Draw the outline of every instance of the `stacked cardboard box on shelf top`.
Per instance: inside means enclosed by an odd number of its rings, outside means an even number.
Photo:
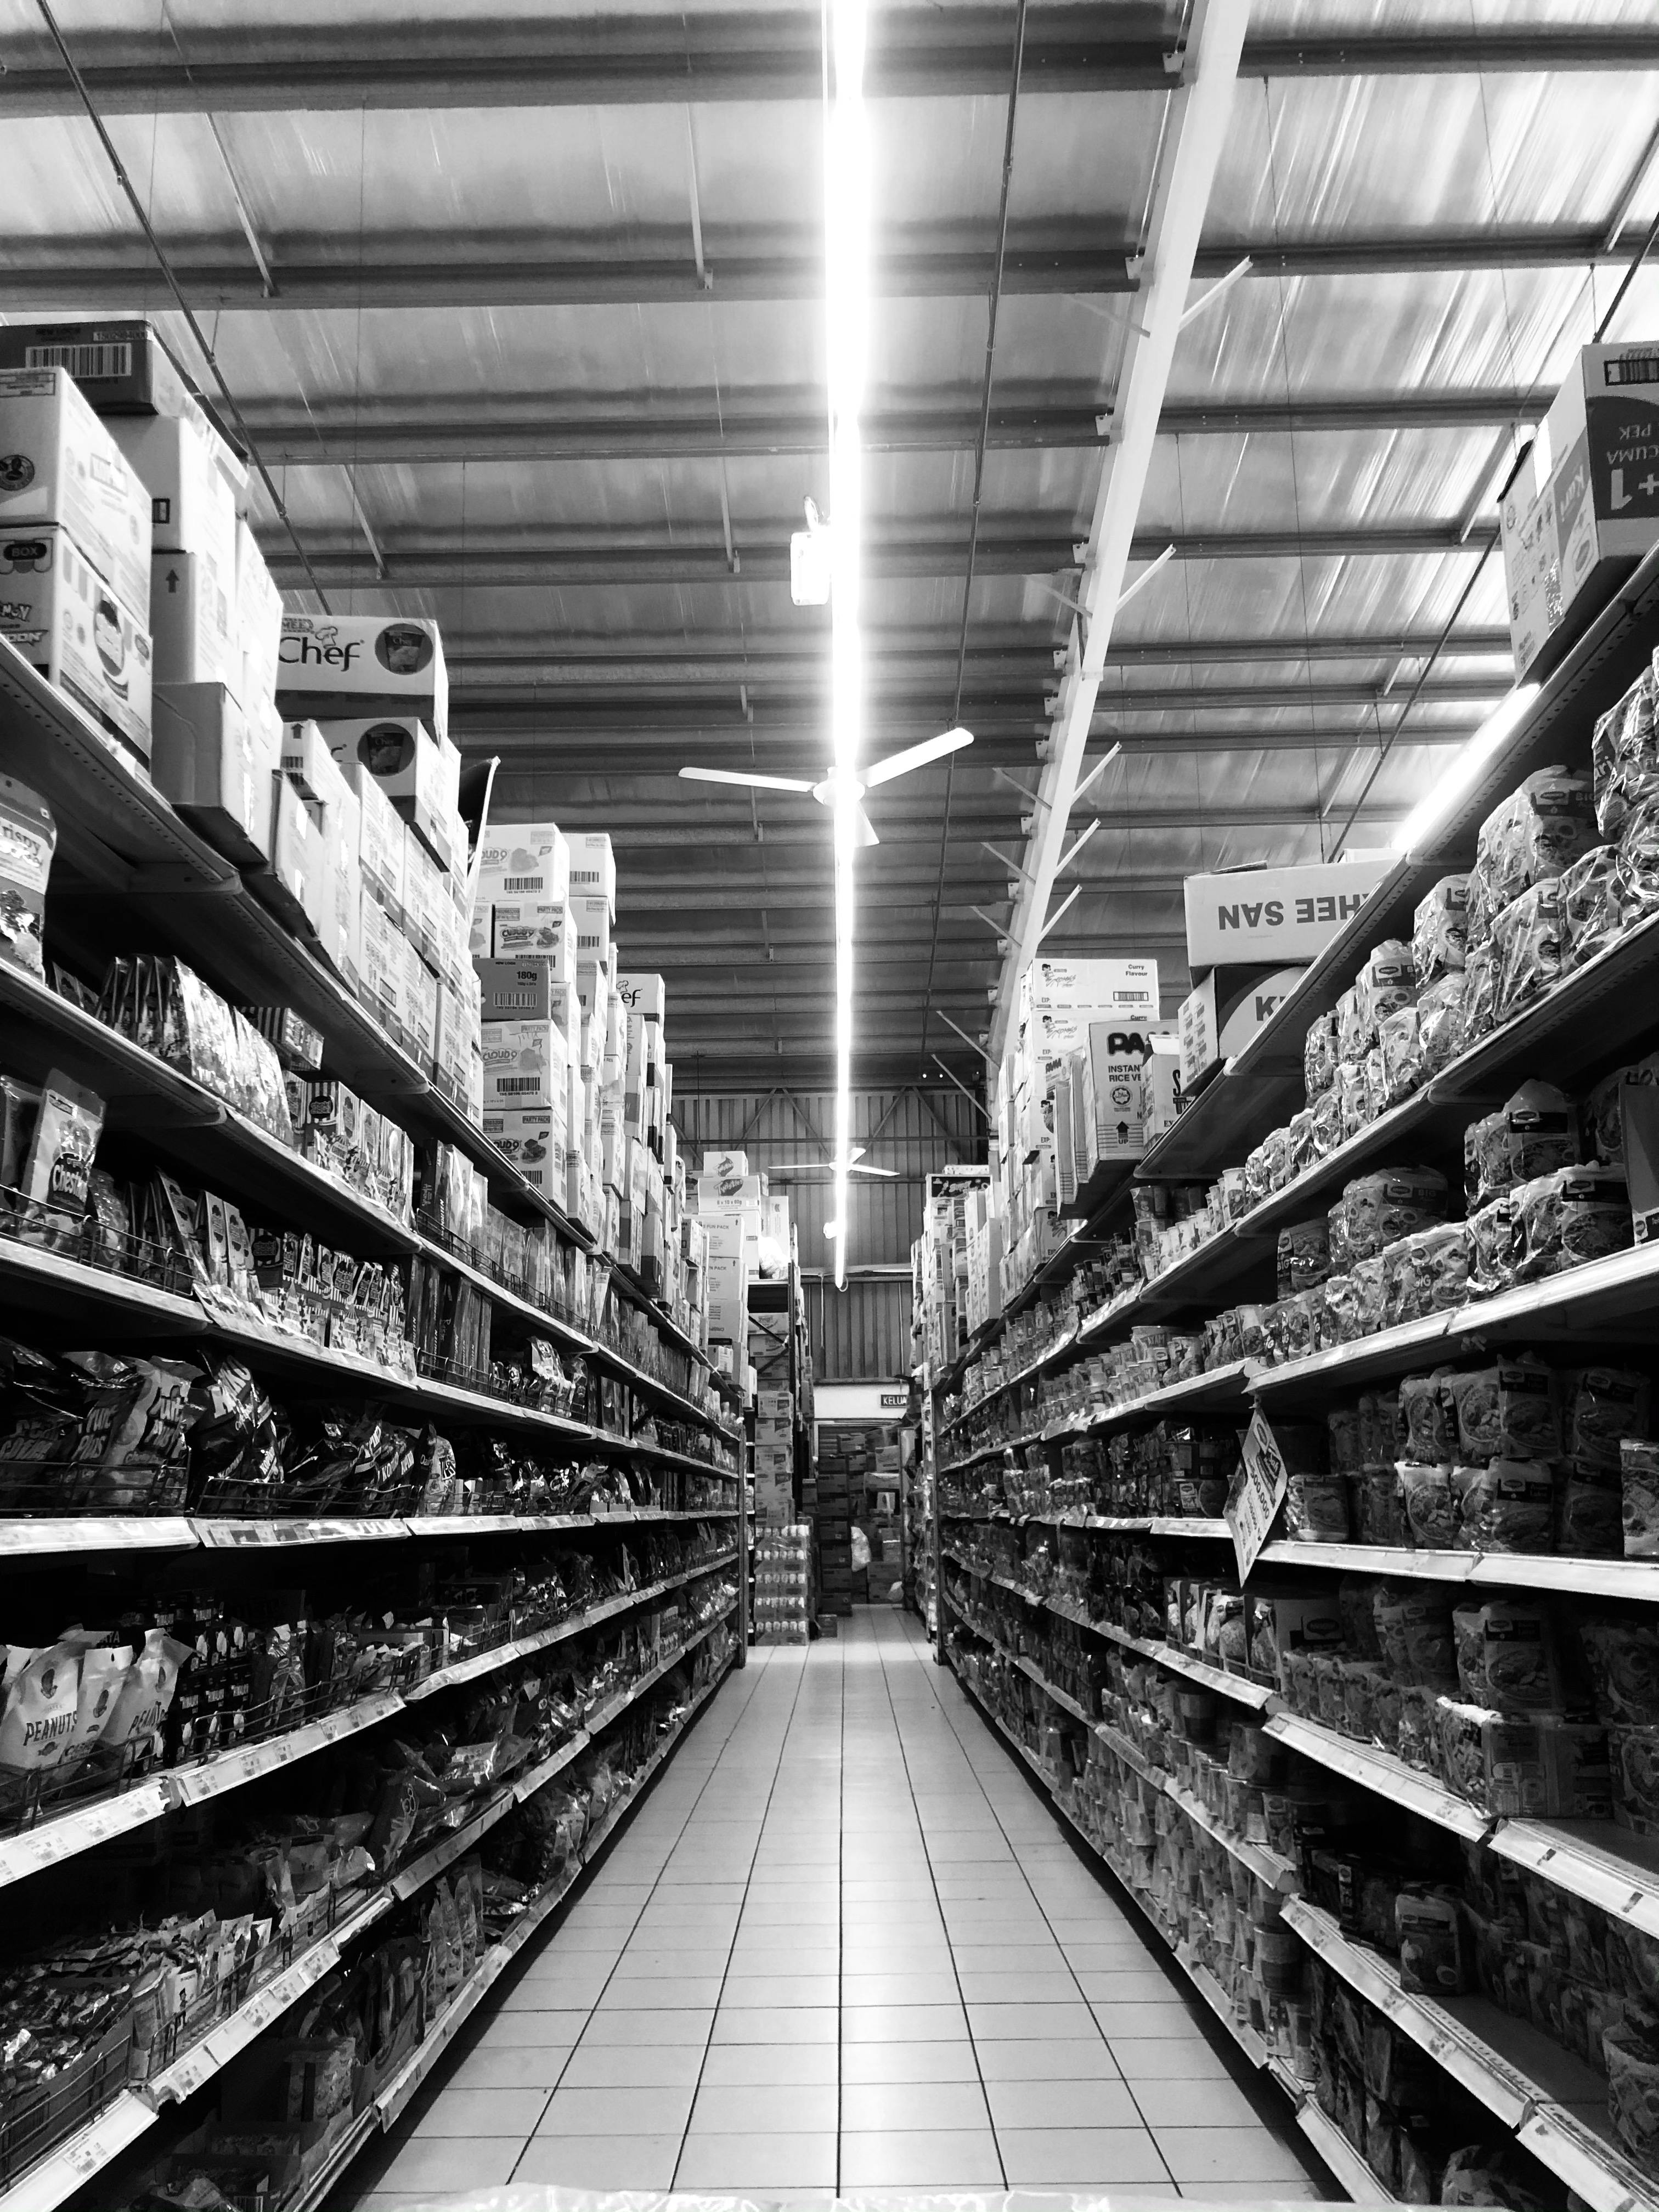
[[[369,617],[287,616],[252,530],[247,469],[149,324],[12,325],[0,332],[0,447],[13,456],[0,513],[13,533],[0,553],[0,631],[103,725],[207,840],[243,870],[255,892],[360,995],[422,1066],[477,1112],[477,1010],[463,948],[467,840],[459,813],[459,756],[447,737],[447,682],[435,625]]]
[[[688,1197],[700,1234],[708,1332],[711,1340],[741,1346],[749,1331],[748,1291],[750,1283],[787,1276],[793,1249],[788,1199],[770,1194],[765,1174],[750,1172],[747,1155],[740,1151],[705,1152],[699,1172],[688,1182]]]
[[[1179,1011],[1180,1078],[1183,1094],[1195,1086],[1212,1065],[1235,1058],[1270,1018],[1311,962],[1389,871],[1390,855],[1359,855],[1330,862],[1279,868],[1246,868],[1188,878],[1184,888],[1188,960],[1194,986]]]
[[[851,1534],[853,1522],[852,1487],[856,1473],[861,1471],[862,1457],[853,1439],[861,1445],[862,1433],[822,1424],[817,1431],[816,1528],[823,1609],[832,1613],[850,1614],[853,1595]]]
[[[989,1165],[966,1165],[929,1175],[927,1180],[923,1233],[913,1252],[913,1281],[917,1309],[925,1319],[924,1355],[935,1369],[948,1364],[972,1333],[969,1316],[974,1306],[970,1286],[970,1222],[978,1222],[981,1236],[992,1194],[993,1170]]]

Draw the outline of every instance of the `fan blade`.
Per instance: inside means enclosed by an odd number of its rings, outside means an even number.
[[[964,728],[956,727],[860,770],[861,779],[867,790],[974,743],[972,733]]]
[[[758,775],[714,770],[686,766],[678,772],[681,779],[739,787],[776,790],[810,795],[813,787],[809,781]]]
[[[855,1163],[848,1163],[848,1174],[878,1176],[886,1179],[899,1179],[899,1171],[883,1169],[872,1166],[864,1166]]]
[[[860,843],[866,848],[875,847],[880,842],[877,833],[861,807],[856,810]]]

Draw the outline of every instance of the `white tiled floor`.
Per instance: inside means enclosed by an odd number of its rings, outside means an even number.
[[[597,2188],[744,2191],[782,2203],[821,2203],[834,2190],[1110,2186],[1146,2197],[1316,2201],[1322,2192],[1287,2116],[1266,2093],[1241,2087],[1202,2009],[1088,1866],[906,1617],[872,1610],[809,1650],[759,1650],[722,1690],[586,1890],[374,2162],[362,2162],[338,2203],[381,2212],[443,2192],[514,2181]]]

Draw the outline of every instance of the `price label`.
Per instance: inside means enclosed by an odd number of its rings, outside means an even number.
[[[215,2057],[208,2045],[200,2045],[179,2060],[159,2078],[156,2087],[163,2094],[182,2102],[206,2083],[218,2071],[221,2062]]]

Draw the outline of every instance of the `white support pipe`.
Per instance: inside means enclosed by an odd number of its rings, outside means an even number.
[[[1145,337],[1132,327],[1127,334],[1109,443],[1105,453],[1084,568],[1083,595],[1090,617],[1085,648],[1062,678],[1041,785],[1043,799],[1010,932],[1011,950],[1003,964],[993,1021],[992,1051],[1000,1059],[1018,1001],[1019,979],[1057,915],[1045,920],[1120,599],[1207,203],[1229,123],[1250,0],[1197,0],[1189,32],[1182,86],[1170,95],[1170,125],[1164,137],[1147,227],[1145,264],[1151,276],[1139,299]]]
[[[1074,888],[1045,922],[1039,935],[1039,944],[1045,940],[1081,894],[1082,885]]]
[[[1097,816],[1089,821],[1069,848],[1056,865],[1055,874],[1062,873],[1075,860],[1079,852],[1098,830],[1103,817]]]

